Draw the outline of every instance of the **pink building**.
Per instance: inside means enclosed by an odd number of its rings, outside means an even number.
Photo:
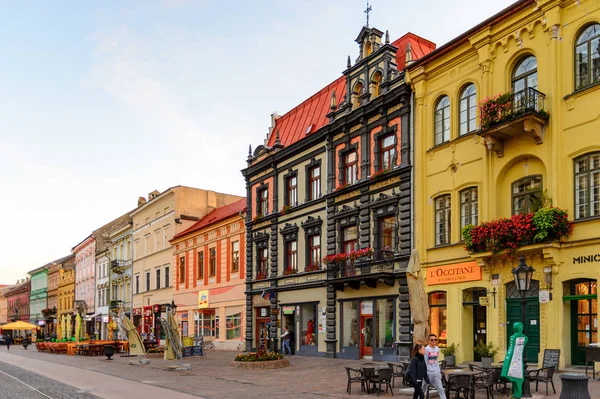
[[[82,309],[83,316],[93,314],[95,310],[95,305],[94,301],[95,295],[95,261],[96,243],[93,235],[89,235],[88,237],[71,249],[75,256],[75,309]]]
[[[22,279],[9,291],[5,293],[7,303],[8,321],[15,321],[19,320],[29,322],[30,314],[30,295],[31,283],[28,277],[27,279]],[[24,332],[13,331],[14,336],[23,336]]]

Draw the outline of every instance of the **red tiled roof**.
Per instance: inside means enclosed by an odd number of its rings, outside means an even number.
[[[344,99],[346,92],[346,76],[342,76],[276,120],[274,128],[266,146],[272,147],[275,143],[278,130],[280,142],[283,146],[288,146],[315,132],[328,123],[327,115],[330,111],[331,93],[335,90],[338,107]],[[399,70],[404,70],[407,44],[411,45],[413,60],[417,60],[435,49],[436,44],[409,32],[392,43],[398,50],[396,57],[397,65]]]
[[[215,209],[187,229],[174,236],[173,239],[179,238],[199,230],[219,221],[235,215],[245,210],[246,204],[246,197],[228,205]]]

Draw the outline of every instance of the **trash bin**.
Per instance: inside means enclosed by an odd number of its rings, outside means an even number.
[[[562,386],[560,395],[560,399],[591,399],[588,387],[588,380],[591,378],[585,374],[581,373],[564,373],[560,375]]]

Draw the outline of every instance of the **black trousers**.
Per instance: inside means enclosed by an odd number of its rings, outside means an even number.
[[[422,381],[417,381],[412,383],[414,390],[413,399],[423,399],[425,398],[424,393],[422,387]]]

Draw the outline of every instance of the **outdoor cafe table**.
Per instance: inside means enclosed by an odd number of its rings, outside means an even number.
[[[367,384],[373,383],[373,388],[374,390],[375,386],[373,379],[375,371],[376,372],[379,370],[385,369],[389,369],[389,365],[387,364],[375,363],[367,362],[369,363],[364,363],[360,365],[360,369],[364,372],[362,373],[368,374],[367,379]],[[369,372],[365,373],[366,370],[372,370],[372,372]]]
[[[455,369],[445,370],[441,371],[448,377],[448,382],[446,390],[446,397],[450,396],[449,390],[450,386],[450,380],[452,376],[461,375],[465,375],[474,376],[481,373],[481,371],[472,371],[467,369],[463,369],[459,368],[460,369]],[[471,380],[471,392],[474,392],[475,388],[474,381],[473,377]]]

